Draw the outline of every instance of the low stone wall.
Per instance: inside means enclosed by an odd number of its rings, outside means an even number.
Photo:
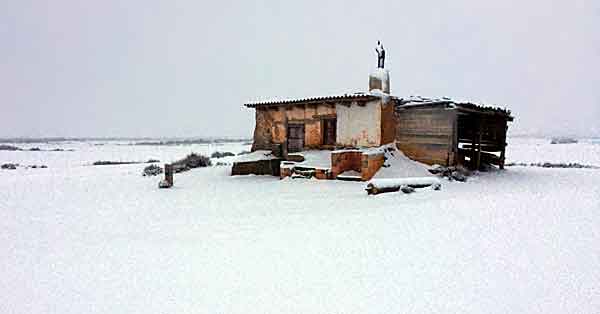
[[[262,160],[243,162],[234,162],[232,167],[232,171],[231,175],[247,175],[251,174],[260,175],[267,175],[280,176],[280,167],[281,159],[270,159],[266,160]]]
[[[371,179],[383,165],[385,160],[383,152],[369,153],[358,150],[347,150],[345,151],[335,151],[331,153],[331,169],[315,168],[314,169],[310,168],[314,173],[314,177],[318,179],[335,179],[340,174],[346,171],[353,170],[361,173],[361,181],[367,181]],[[281,164],[280,173],[280,179],[294,174],[293,167],[294,169],[293,162],[286,166],[285,162]],[[306,170],[300,167],[296,169]]]

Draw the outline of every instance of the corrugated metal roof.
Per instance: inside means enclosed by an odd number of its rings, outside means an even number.
[[[508,117],[511,122],[512,120],[511,111],[505,108],[484,105],[462,100],[454,100],[446,97],[440,98],[429,98],[418,96],[411,96],[409,97],[397,99],[397,110],[401,110],[403,108],[407,108],[423,106],[423,107],[430,106],[446,106],[449,108],[454,108],[466,110],[477,111],[483,113],[488,113],[502,115]]]
[[[243,105],[250,108],[255,108],[259,106],[269,106],[294,104],[303,103],[319,102],[336,101],[342,101],[349,100],[353,101],[360,100],[371,100],[376,99],[381,97],[367,93],[355,93],[351,94],[347,94],[324,96],[302,98],[288,99],[273,99],[261,101],[248,102]]]

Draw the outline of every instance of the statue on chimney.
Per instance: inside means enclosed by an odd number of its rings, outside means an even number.
[[[376,51],[378,56],[378,68],[384,68],[385,55],[385,51],[383,46],[379,40],[377,43]]]

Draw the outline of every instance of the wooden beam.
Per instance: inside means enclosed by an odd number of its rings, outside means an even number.
[[[480,169],[481,161],[481,148],[482,130],[482,126],[483,124],[480,118],[479,123],[478,135],[477,146],[477,156],[476,161],[477,159],[476,166],[476,170],[478,170]]]
[[[502,148],[500,156],[499,168],[502,169],[504,169],[505,159],[505,149],[507,144],[506,141],[506,135],[508,127],[507,123],[505,123],[504,133],[502,135]]]

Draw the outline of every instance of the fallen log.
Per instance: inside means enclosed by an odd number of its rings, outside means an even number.
[[[374,179],[368,182],[365,190],[367,191],[368,195],[374,195],[382,193],[392,192],[396,192],[406,187],[411,188],[422,188],[431,186],[435,190],[441,189],[441,183],[439,179],[435,177],[416,177],[414,178]],[[404,189],[404,190],[408,191],[410,189]]]

